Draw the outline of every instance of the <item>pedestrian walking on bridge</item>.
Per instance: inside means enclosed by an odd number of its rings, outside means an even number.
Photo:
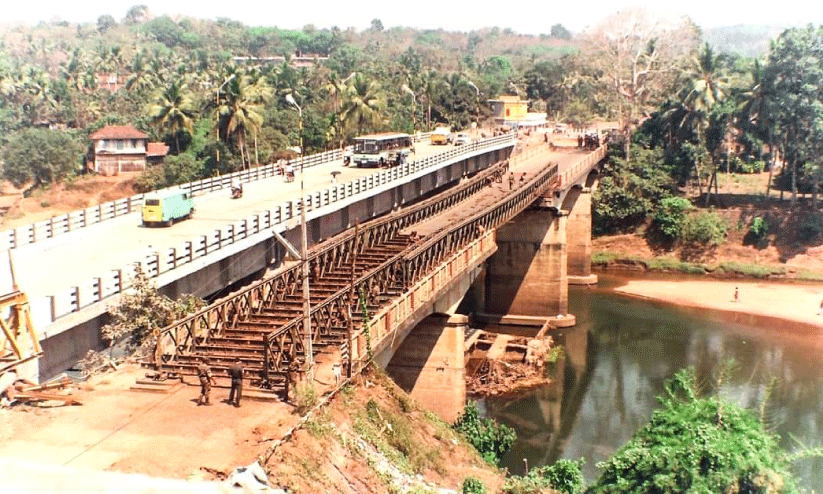
[[[244,371],[239,357],[234,359],[234,363],[228,368],[228,373],[231,379],[231,387],[228,402],[236,407],[240,407],[240,400],[242,396],[242,384]]]

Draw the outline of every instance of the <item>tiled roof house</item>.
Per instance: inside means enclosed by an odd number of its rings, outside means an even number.
[[[149,135],[131,126],[106,126],[90,135],[93,145],[93,159],[89,164],[89,169],[104,175],[113,175],[125,172],[139,172],[145,170],[147,164],[161,163],[168,152],[169,147],[162,143],[149,142]]]

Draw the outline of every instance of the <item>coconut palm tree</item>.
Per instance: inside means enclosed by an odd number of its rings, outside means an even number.
[[[752,70],[752,82],[749,88],[741,94],[741,103],[739,111],[742,127],[754,134],[769,145],[770,159],[769,172],[769,179],[767,185],[766,196],[769,196],[773,172],[778,154],[775,139],[776,110],[777,98],[773,91],[772,85],[764,78],[764,69],[759,60],[755,60]]]
[[[356,74],[347,87],[345,92],[341,115],[342,121],[347,128],[354,128],[358,135],[362,134],[364,129],[375,129],[381,125],[381,113],[385,105],[385,96],[377,81],[367,79],[359,74]]]
[[[221,93],[217,108],[218,118],[218,135],[223,139],[227,140],[232,139],[240,151],[243,163],[250,163],[246,143],[246,133],[251,130],[255,139],[258,130],[264,119],[263,114],[263,104],[272,98],[273,91],[265,77],[256,77],[250,74],[241,74],[232,78]]]
[[[157,95],[155,101],[148,110],[152,123],[156,125],[161,133],[166,132],[173,134],[175,138],[175,153],[181,153],[178,131],[184,129],[192,133],[194,112],[191,93],[188,89],[186,84],[172,81]]]
[[[693,60],[688,75],[688,85],[681,102],[686,112],[682,124],[690,125],[696,132],[698,140],[705,146],[706,142],[705,131],[709,124],[709,118],[712,111],[727,95],[728,89],[728,79],[721,74],[720,62],[708,43],[705,43],[703,48]],[[717,189],[716,179],[717,169],[715,161],[712,157],[713,170],[706,197],[707,204],[711,193],[711,186],[713,181]],[[698,185],[701,189],[699,179],[702,163],[698,163]]]

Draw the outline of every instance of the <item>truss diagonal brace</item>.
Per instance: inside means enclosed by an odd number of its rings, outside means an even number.
[[[302,259],[300,252],[291,245],[281,234],[274,230],[272,232],[274,237],[284,246],[289,253],[294,259],[298,260]]]

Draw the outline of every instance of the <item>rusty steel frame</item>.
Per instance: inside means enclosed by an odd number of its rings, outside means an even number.
[[[154,364],[161,370],[164,363],[174,362],[176,355],[196,353],[198,345],[207,343],[211,338],[220,336],[224,330],[232,327],[267,308],[273,308],[287,296],[294,294],[303,281],[300,264],[276,271],[272,277],[254,283],[163,329],[158,339],[154,354]],[[356,254],[392,239],[403,229],[458,204],[487,186],[490,178],[500,176],[508,166],[508,162],[499,162],[476,174],[472,179],[441,194],[384,217],[370,221],[354,231],[348,230],[313,248],[309,254],[309,277],[321,277],[333,269],[348,265]],[[282,371],[283,363],[299,360],[304,350],[297,342],[300,330],[292,321],[270,333],[267,344],[272,353],[266,355],[272,371]],[[330,335],[330,323],[338,312],[326,308],[328,300],[310,310],[314,338],[324,338]],[[334,296],[337,311],[344,309]]]
[[[362,290],[366,295],[370,306],[380,306],[377,297],[386,295],[392,287],[406,289],[422,278],[456,250],[470,243],[480,228],[493,229],[507,222],[541,197],[551,193],[561,186],[558,165],[554,164],[545,168],[517,191],[458,223],[431,234],[420,244],[411,246],[380,264],[311,308],[312,341],[320,342],[334,338],[334,330],[351,332],[352,316],[357,310],[357,297],[352,296]],[[300,265],[280,270],[271,277],[257,282],[164,329],[158,341],[154,363],[161,369],[164,362],[172,362],[177,354],[191,354],[196,352],[196,347],[266,308],[273,308],[287,296],[295,293],[302,282]],[[401,230],[449,208],[481,190],[505,171],[509,163],[501,162],[475,175],[471,180],[435,197],[343,233],[316,247],[309,253],[310,277],[320,277],[332,270],[351,263],[358,253],[395,238]],[[302,319],[301,315],[263,335],[264,353],[264,384],[269,382],[270,374],[287,372],[294,363],[302,364],[306,352],[301,337]],[[586,157],[585,161],[602,159],[602,148]]]

